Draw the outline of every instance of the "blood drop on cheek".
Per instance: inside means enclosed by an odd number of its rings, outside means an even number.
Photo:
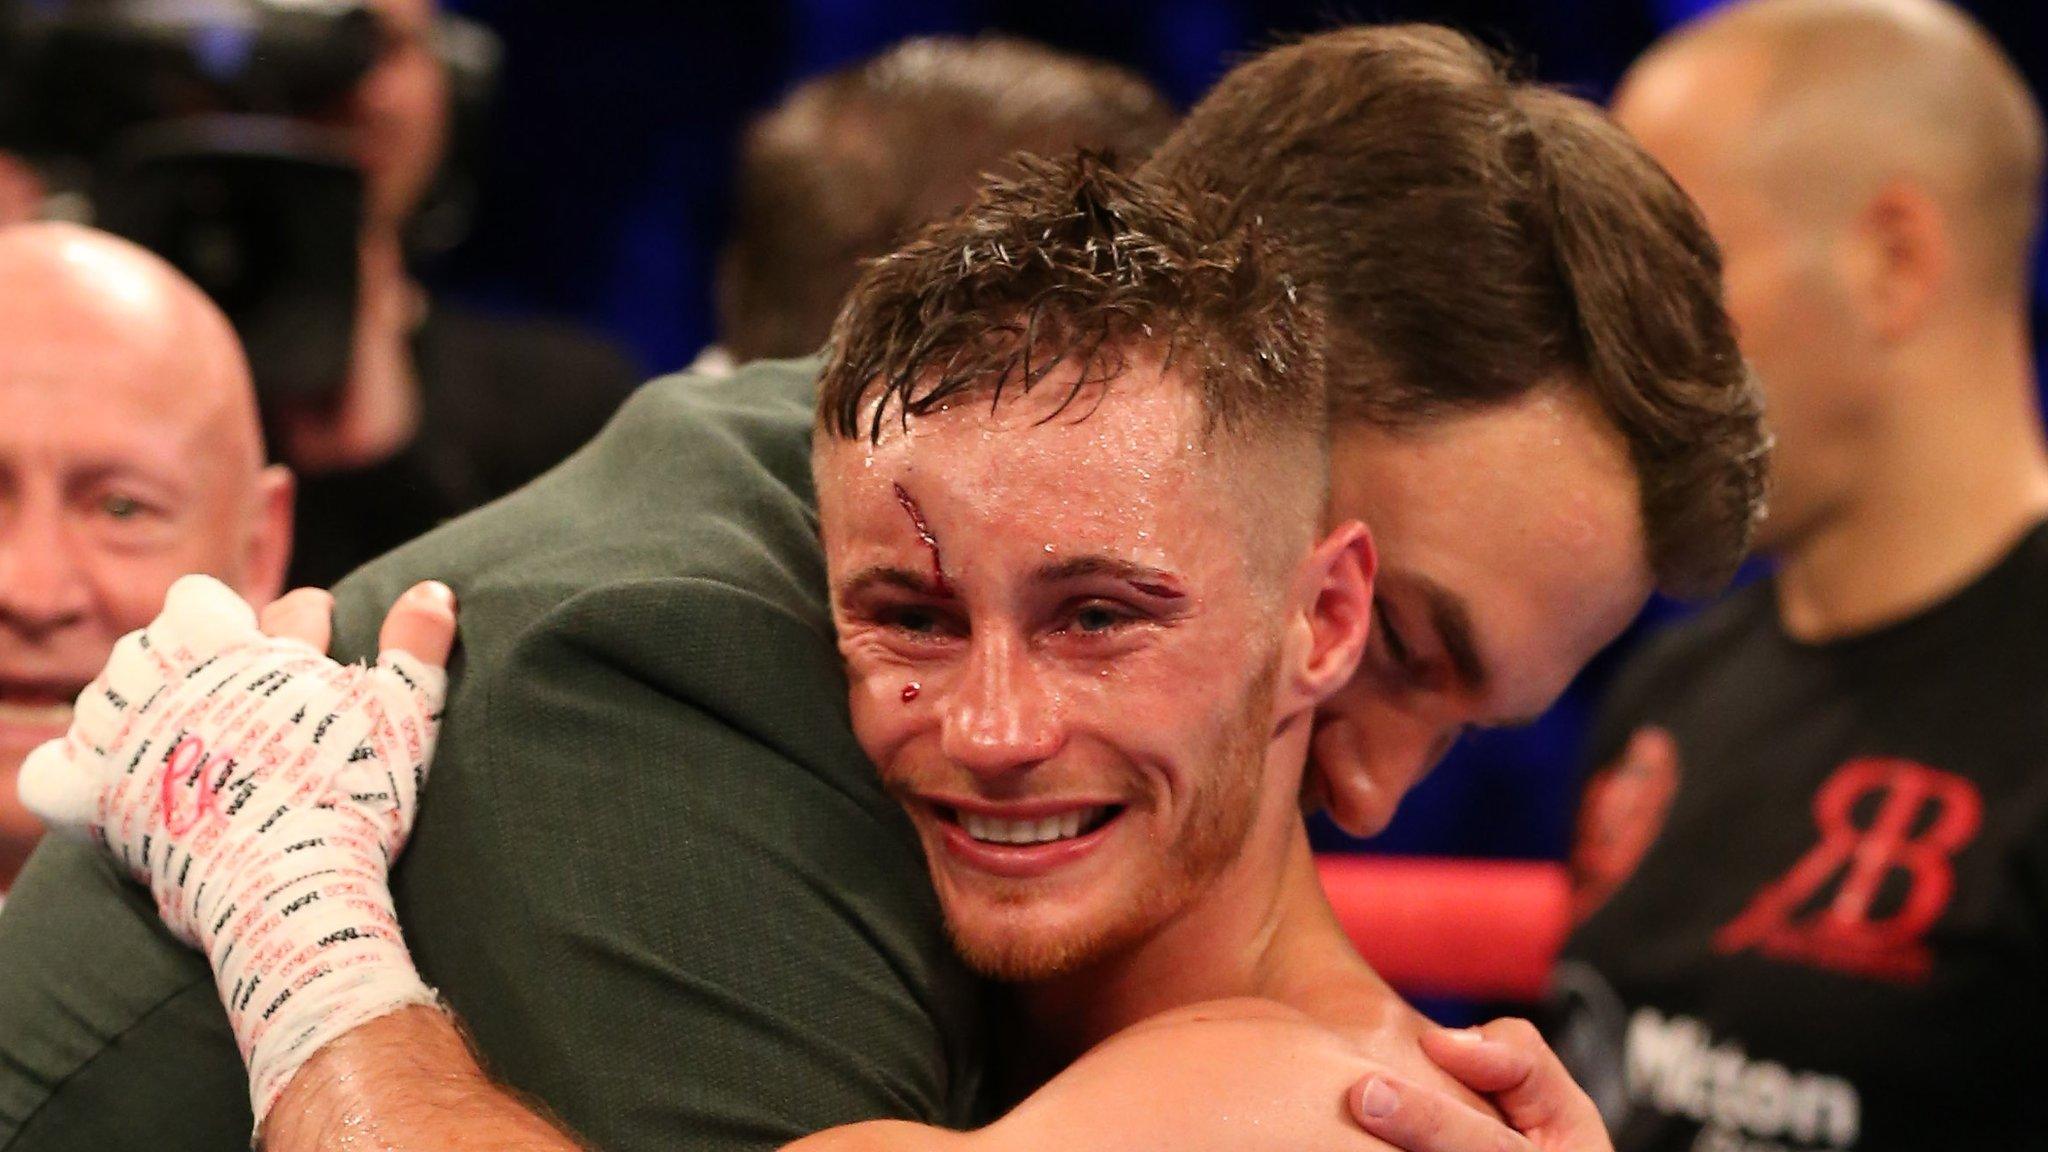
[[[921,686],[915,682],[911,682],[904,687],[901,693],[901,699],[904,704],[909,704],[916,700],[921,693]]]

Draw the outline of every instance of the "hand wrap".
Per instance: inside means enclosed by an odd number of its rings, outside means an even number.
[[[104,671],[80,696],[68,736],[37,748],[23,764],[19,787],[25,803],[55,828],[91,835],[148,887],[169,930],[207,954],[250,1076],[257,1127],[299,1066],[331,1038],[401,1007],[434,1002],[403,945],[388,888],[388,868],[411,828],[438,726],[446,673],[398,652],[385,652],[373,666],[341,666],[302,642],[264,637],[248,604],[210,577],[186,577],[172,587],[160,617],[118,643]]]

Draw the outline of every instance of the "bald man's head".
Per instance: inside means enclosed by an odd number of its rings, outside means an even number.
[[[1925,440],[1921,413],[1939,412],[1952,430],[1966,407],[1995,426],[2033,402],[2018,353],[1997,359],[2014,370],[1992,370],[1992,349],[2024,345],[2030,242],[2039,208],[2043,145],[2040,113],[2010,62],[1968,17],[1938,0],[1738,0],[1663,40],[1629,71],[1616,96],[1614,115],[1695,199],[1723,252],[1726,304],[1746,357],[1757,369],[1775,442],[1770,510],[1758,546],[1788,556],[1860,505],[1876,446],[1898,438]]]
[[[203,293],[158,257],[114,237],[67,224],[24,224],[0,229],[0,475],[0,888],[33,835],[33,826],[15,805],[13,773],[30,747],[63,732],[71,699],[100,668],[117,637],[149,621],[172,580],[188,572],[209,572],[259,602],[276,595],[289,549],[291,484],[283,470],[265,468],[250,374],[232,326]]]
[[[1705,121],[1743,171],[1785,209],[1818,224],[1838,223],[1889,181],[1911,181],[1941,202],[1959,246],[1960,272],[1968,284],[2009,298],[2023,295],[2041,205],[2044,141],[2042,113],[2013,63],[1968,15],[1941,0],[1749,0],[1724,7],[1661,42],[1631,70],[1616,104],[1624,121]],[[1677,102],[1695,96],[1712,96],[1685,113]]]
[[[169,415],[205,427],[211,463],[251,476],[262,464],[262,449],[252,382],[240,342],[229,321],[204,292],[155,254],[109,234],[59,222],[0,228],[0,337],[0,373],[17,379],[42,373],[75,374],[87,364],[111,370],[101,388],[132,391]]]

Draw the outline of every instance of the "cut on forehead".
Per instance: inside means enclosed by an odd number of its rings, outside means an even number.
[[[2044,147],[2041,111],[2018,71],[1988,34],[1961,10],[1938,0],[1751,0],[1719,10],[1670,37],[1637,67],[1640,74],[1665,66],[1719,66],[1742,76],[1729,103],[1750,106],[1747,123],[1734,134],[1745,141],[1745,157],[1765,190],[1794,211],[1824,214],[1852,211],[1886,179],[1910,178],[1947,202],[1961,229],[1978,239],[1985,274],[2011,282],[2020,277],[2039,210]]]
[[[1325,502],[1316,444],[1283,451],[1270,440],[1233,436],[1211,425],[1196,390],[1156,347],[1137,345],[1122,350],[1115,370],[1092,369],[1084,382],[1082,365],[1062,360],[1033,388],[968,394],[908,420],[884,420],[876,437],[841,437],[819,428],[815,456],[821,511],[828,524],[843,517],[849,494],[861,489],[882,523],[900,535],[899,503],[922,536],[926,512],[938,540],[950,541],[964,509],[981,523],[1050,534],[1032,537],[1070,559],[1110,538],[1142,550],[1203,546],[1168,509],[1195,514],[1198,522],[1231,533],[1229,553],[1244,563],[1262,594],[1282,589],[1273,574],[1291,569],[1313,537]]]

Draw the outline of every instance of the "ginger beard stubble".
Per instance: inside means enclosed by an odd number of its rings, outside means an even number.
[[[1136,947],[1207,894],[1240,858],[1279,789],[1266,787],[1273,754],[1281,597],[1255,582],[1249,514],[1236,506],[1191,393],[1149,364],[1050,422],[1041,419],[1064,387],[1057,378],[995,407],[970,401],[886,430],[880,445],[820,438],[817,448],[819,491],[842,650],[847,661],[856,734],[920,832],[953,941],[974,968],[1001,979],[1037,980],[1084,969]],[[1006,878],[975,869],[946,846],[960,824],[934,795],[997,803],[1114,803],[1119,809],[1088,856],[1039,876]],[[960,726],[994,723],[1008,724],[1017,760],[963,764]],[[1136,570],[1047,582],[1048,565],[1090,557]],[[860,572],[881,566],[896,575],[882,602],[846,590]],[[1063,616],[1074,602],[1129,616],[1095,632]]]

